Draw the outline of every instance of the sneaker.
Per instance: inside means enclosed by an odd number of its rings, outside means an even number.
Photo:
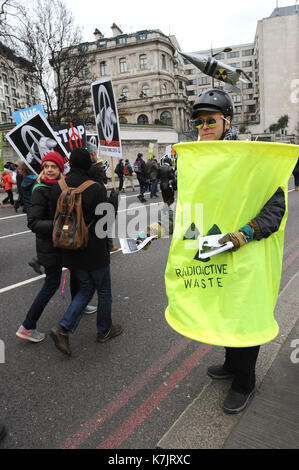
[[[229,379],[234,377],[234,374],[224,369],[222,365],[216,365],[209,367],[207,370],[207,375],[214,379],[222,380],[223,379]]]
[[[19,338],[27,340],[33,342],[40,342],[45,339],[45,334],[43,333],[38,332],[38,330],[36,329],[27,330],[21,325],[16,333],[16,336],[20,337]]]
[[[107,333],[98,333],[97,336],[97,342],[103,343],[121,334],[123,330],[122,326],[119,324],[115,324],[117,325],[113,325],[105,332]]]
[[[97,310],[97,306],[87,305],[84,310],[84,314],[88,315],[91,314],[95,313]]]
[[[113,252],[118,251],[119,247],[118,246],[114,246],[108,251]]]
[[[250,393],[246,394],[242,393],[230,389],[230,390],[225,400],[223,405],[223,409],[226,413],[231,414],[236,414],[244,410],[247,406],[251,398],[253,397],[254,393],[254,388]]]
[[[69,336],[68,331],[59,324],[58,325],[58,326],[51,328],[50,332],[50,336],[53,340],[57,349],[58,349],[63,353],[69,356],[71,355],[71,350],[69,344]]]

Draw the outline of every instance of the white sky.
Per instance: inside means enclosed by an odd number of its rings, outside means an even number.
[[[65,0],[67,7],[74,15],[76,23],[82,27],[84,40],[91,42],[95,39],[93,33],[96,27],[107,37],[112,37],[111,25],[115,23],[127,34],[146,29],[160,29],[165,35],[174,34],[179,42],[182,51],[187,52],[211,48],[224,47],[232,45],[250,43],[254,42],[257,20],[270,16],[277,3],[279,7],[294,5],[296,0],[209,0],[205,1],[199,0],[147,0]]]

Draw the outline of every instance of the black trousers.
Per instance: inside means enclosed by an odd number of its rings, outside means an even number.
[[[6,190],[7,196],[6,198],[1,201],[3,202],[1,203],[6,204],[9,200],[11,205],[15,204],[14,203],[12,190]]]
[[[226,347],[225,350],[226,351],[225,360],[223,367],[228,371],[234,373],[234,376],[232,384],[232,389],[240,393],[250,393],[255,386],[255,368],[257,359],[259,352],[260,346],[253,346],[255,347],[234,348]]]

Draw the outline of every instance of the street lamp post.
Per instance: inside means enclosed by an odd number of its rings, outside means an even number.
[[[224,52],[231,52],[232,50],[232,49],[228,47],[223,49],[223,50],[216,52],[218,53],[213,53],[213,50],[211,45],[211,57],[214,57]],[[212,88],[214,88],[214,77],[212,77]]]

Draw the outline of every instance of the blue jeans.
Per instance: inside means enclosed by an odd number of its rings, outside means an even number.
[[[72,270],[72,274],[76,277],[77,284],[79,289],[59,324],[71,332],[74,333],[82,317],[84,309],[94,295],[96,289],[98,296],[97,325],[98,333],[104,333],[111,327],[112,323],[111,313],[112,307],[111,281],[110,272],[110,266],[109,266],[92,271],[76,270]]]
[[[151,181],[151,191],[150,196],[152,199],[152,197],[157,195],[157,191],[158,179],[154,179],[156,180]]]
[[[146,178],[143,176],[141,176],[137,175],[137,177],[140,187],[140,196],[144,197],[144,193],[146,192],[147,186]]]
[[[24,322],[23,323],[24,328],[28,330],[32,329],[36,329],[36,325],[43,311],[50,300],[59,288],[61,278],[62,270],[62,266],[54,266],[52,267],[45,267],[45,272],[46,276],[44,284],[42,288],[36,297],[27,314]]]

